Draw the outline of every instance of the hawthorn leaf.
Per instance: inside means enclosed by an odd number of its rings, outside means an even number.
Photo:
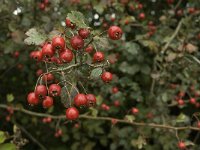
[[[81,12],[75,11],[71,11],[71,13],[68,13],[67,18],[71,20],[70,21],[76,25],[77,27],[82,28],[87,28],[88,26],[85,22],[85,18],[83,14]]]
[[[28,37],[24,40],[25,44],[30,45],[40,45],[46,41],[47,37],[47,36],[42,33],[41,33],[34,28],[29,29],[26,33],[25,33]]]

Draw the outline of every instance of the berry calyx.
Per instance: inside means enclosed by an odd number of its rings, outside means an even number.
[[[105,57],[103,52],[96,52],[93,57],[93,61],[96,62],[102,62],[104,60],[104,56]]]
[[[81,30],[80,28],[78,32],[79,36],[80,36],[84,39],[85,39],[89,36],[90,32],[91,31],[85,28],[81,28]]]
[[[42,99],[47,95],[47,90],[46,86],[42,85],[38,85],[35,90],[35,94],[37,98]]]
[[[63,37],[57,36],[53,38],[52,41],[52,46],[54,51],[57,50],[61,51],[65,49],[65,41]]]
[[[84,42],[81,36],[77,35],[75,36],[73,36],[70,40],[71,47],[76,50],[82,49],[84,45]]]
[[[75,107],[71,107],[67,109],[66,112],[66,118],[69,120],[76,120],[79,116],[79,112]]]
[[[119,40],[122,36],[123,33],[121,28],[117,26],[111,26],[108,30],[108,35],[110,39],[115,40]]]
[[[87,101],[87,105],[90,106],[88,107],[96,105],[96,97],[92,94],[86,94]]]
[[[61,87],[57,84],[51,84],[49,87],[49,92],[51,96],[56,97],[56,96],[60,96],[61,92]]]
[[[87,104],[87,99],[85,94],[77,94],[74,99],[74,104],[78,107],[82,106],[86,106]]]
[[[28,103],[31,105],[37,105],[39,102],[39,100],[36,96],[34,92],[32,92],[28,94],[27,99]]]
[[[60,53],[59,57],[62,62],[67,63],[71,62],[73,58],[73,52],[69,49],[68,49],[64,50],[64,51]]]
[[[108,82],[112,81],[112,77],[113,79],[112,74],[113,73],[108,72],[104,72],[101,76],[101,78],[104,82]]]
[[[55,51],[53,49],[52,44],[48,43],[44,44],[44,46],[42,48],[42,53],[43,57],[48,59],[49,58],[50,58],[54,55]]]
[[[49,107],[53,106],[53,98],[49,96],[46,96],[45,99],[44,99],[42,104],[44,108],[51,108]]]

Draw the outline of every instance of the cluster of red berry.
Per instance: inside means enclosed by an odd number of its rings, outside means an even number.
[[[77,29],[76,25],[68,19],[66,19],[66,29],[69,28],[72,30],[77,31],[78,34],[71,37],[70,38],[65,36],[65,33],[58,36],[54,36],[52,40],[41,45],[41,50],[33,51],[30,53],[30,57],[34,59],[38,62],[44,62],[50,64],[55,64],[58,66],[62,67],[67,65],[73,61],[74,55],[76,55],[76,52],[81,52],[81,54],[86,53],[91,53],[94,49],[91,44],[84,44],[85,40],[90,36],[90,30],[87,28],[83,28]],[[45,84],[41,84],[36,86],[34,92],[29,93],[27,98],[29,105],[37,105],[42,99],[42,104],[44,108],[50,108],[54,102],[53,97],[57,97],[61,95],[61,87],[58,82],[57,85],[54,81],[54,75],[50,72],[45,73],[44,74],[42,70],[38,70],[37,73]],[[73,100],[73,107],[70,102],[70,107],[66,111],[66,118],[70,120],[76,120],[79,116],[79,112],[77,107],[87,106],[88,107],[96,105],[96,97],[92,94],[88,94],[78,93]],[[108,30],[108,37],[113,40],[119,40],[122,36],[122,31],[120,27],[116,26],[111,26]],[[93,62],[94,64],[103,62],[105,60],[104,52],[96,51],[93,56]],[[110,82],[112,79],[112,73],[105,71],[101,74],[101,79],[105,82]],[[67,37],[69,39],[70,46],[66,45],[67,41],[66,41]],[[62,75],[63,71],[59,70]],[[74,60],[75,64],[78,63]],[[60,82],[66,82],[62,81]]]
[[[49,4],[49,0],[43,0],[43,1],[39,3],[39,6],[40,10],[45,10],[45,9]]]

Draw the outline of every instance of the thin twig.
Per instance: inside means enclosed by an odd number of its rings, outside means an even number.
[[[84,114],[79,116],[80,119],[86,119],[95,120],[110,121],[110,122],[114,119],[119,123],[129,124],[129,125],[145,127],[156,128],[166,129],[171,130],[191,130],[200,131],[200,128],[195,127],[191,126],[185,126],[179,127],[168,125],[158,124],[152,123],[136,122],[132,122],[128,120],[122,119],[120,119],[108,117],[103,117],[97,116],[97,117],[86,115],[85,116]],[[17,111],[22,112],[29,115],[33,116],[42,117],[51,117],[53,119],[66,119],[66,116],[64,115],[53,115],[42,113],[34,112],[24,109],[25,108],[12,107],[13,108],[14,111]],[[7,107],[11,107],[12,106],[10,106],[2,104],[0,104],[0,108],[7,109]]]

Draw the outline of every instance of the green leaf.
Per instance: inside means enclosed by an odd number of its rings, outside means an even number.
[[[6,98],[7,100],[7,102],[11,102],[15,99],[14,98],[13,94],[7,94]]]
[[[176,122],[179,123],[184,123],[189,121],[189,117],[182,113],[176,118]]]
[[[44,43],[47,38],[45,35],[39,32],[34,28],[29,29],[26,33],[27,37],[28,36],[24,41],[27,45],[39,45],[43,43]]]
[[[91,114],[92,116],[97,117],[98,111],[97,109],[91,107],[89,108],[91,112]]]
[[[90,78],[95,79],[99,78],[100,74],[101,75],[103,70],[101,69],[103,68],[98,67],[100,68],[96,68],[91,71]]]
[[[11,143],[4,143],[6,144],[1,144],[0,146],[0,150],[17,150],[15,145]]]
[[[2,144],[7,138],[5,132],[1,131],[0,132],[0,144]]]
[[[135,119],[136,118],[132,115],[126,115],[125,118],[127,120],[130,122],[133,122]]]
[[[149,48],[150,50],[154,52],[158,52],[159,48],[158,49],[158,44],[156,42],[149,40],[140,40],[139,42],[144,46]]]
[[[103,37],[95,36],[93,39],[94,44],[99,48],[104,48],[108,47],[109,43],[108,44],[108,39],[105,37]]]
[[[127,50],[130,54],[134,55],[137,55],[139,50],[140,50],[140,46],[136,43],[131,42],[127,42],[125,48],[126,48],[126,52]]]
[[[122,62],[119,68],[119,70],[123,72],[123,73],[127,73],[131,75],[133,75],[140,71],[140,66],[137,64],[130,65],[126,62]]]
[[[87,28],[88,27],[86,23],[85,24],[85,19],[84,15],[80,12],[76,11],[71,11],[71,13],[68,13],[67,18],[70,19],[71,22],[75,24],[76,24],[77,27],[82,28]]]
[[[145,144],[146,146],[146,140],[141,136],[139,136],[138,139],[134,140],[131,141],[131,143],[133,146],[139,148],[137,149],[142,149]]]

